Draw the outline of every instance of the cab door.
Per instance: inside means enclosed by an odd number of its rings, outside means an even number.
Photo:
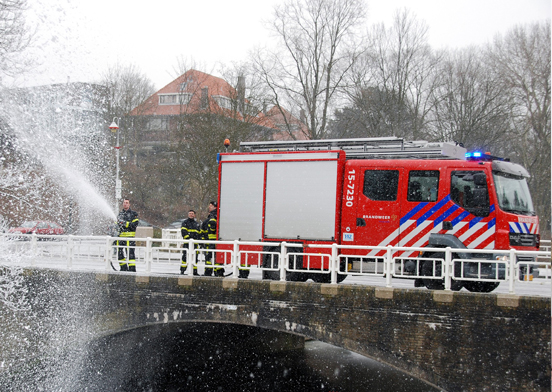
[[[373,167],[360,167],[360,188],[358,194],[355,234],[355,245],[369,245],[378,246],[397,245],[399,240],[400,218],[401,214],[400,189],[405,168]],[[368,255],[379,256],[383,255],[385,251],[373,251]]]

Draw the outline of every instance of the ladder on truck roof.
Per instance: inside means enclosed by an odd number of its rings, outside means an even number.
[[[337,139],[315,140],[277,141],[240,142],[240,151],[245,152],[303,151],[338,150],[345,150],[347,158],[366,159],[418,159],[422,158],[429,159],[460,159],[465,160],[466,149],[456,143],[444,142],[410,141],[406,141],[402,138],[394,137],[382,137],[378,138]]]

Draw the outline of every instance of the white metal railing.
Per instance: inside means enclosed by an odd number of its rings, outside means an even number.
[[[181,238],[181,230],[179,229],[162,229],[162,239],[169,240],[162,243],[162,247],[166,247],[170,246],[172,240],[177,240]]]
[[[136,264],[147,272],[152,272],[152,265],[180,264],[182,252],[187,252],[187,264],[193,266],[204,262],[207,251],[219,256],[216,260],[231,268],[231,273],[237,277],[239,270],[256,268],[270,275],[274,279],[285,281],[289,274],[307,274],[318,281],[336,284],[346,276],[375,276],[384,278],[387,287],[392,287],[394,279],[419,279],[442,282],[445,290],[452,290],[455,281],[472,282],[507,283],[509,292],[514,293],[517,284],[551,284],[551,250],[530,251],[508,250],[488,250],[437,248],[356,246],[332,244],[310,244],[310,248],[319,249],[320,253],[304,253],[301,243],[283,243],[235,241],[219,241],[143,238],[129,238],[101,236],[65,236],[7,234],[0,234],[0,250],[6,254],[11,251],[27,258],[34,267],[51,259],[69,269],[91,262],[102,263],[107,271],[118,261],[118,247],[127,254],[131,247],[135,250]],[[401,255],[421,252],[432,257],[406,257]],[[383,255],[376,258],[365,256],[372,251],[379,251]],[[217,244],[216,249],[205,249],[204,244]],[[126,246],[117,246],[117,240],[126,242]],[[186,274],[192,275],[193,268],[187,268]],[[357,266],[352,272],[349,267],[354,262]],[[365,255],[351,255],[352,250]],[[459,256],[471,254],[473,258]],[[424,270],[421,263],[428,263]],[[538,270],[540,277],[534,276]]]
[[[540,243],[540,250],[546,252],[550,252],[551,250],[551,240],[541,240]]]

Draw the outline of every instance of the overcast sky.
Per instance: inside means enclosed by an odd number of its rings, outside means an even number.
[[[269,43],[271,38],[263,23],[271,18],[273,6],[284,0],[211,0],[207,2],[184,0],[162,0],[142,2],[127,0],[28,0],[31,7],[28,20],[36,31],[37,43],[32,53],[43,64],[31,74],[17,78],[16,84],[26,86],[67,82],[92,82],[98,80],[101,72],[113,63],[134,64],[160,88],[172,81],[176,76],[177,58],[190,58],[212,70],[218,61],[228,65],[247,59],[248,52],[256,46]],[[515,25],[551,19],[551,0],[459,0],[455,1],[435,0],[366,0],[368,7],[367,26],[382,22],[389,26],[397,9],[406,7],[429,25],[429,42],[435,48],[448,47],[452,48],[489,42],[496,33],[504,33]]]

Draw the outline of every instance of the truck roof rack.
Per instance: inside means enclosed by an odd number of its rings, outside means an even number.
[[[279,141],[240,142],[240,151],[245,152],[303,151],[338,150],[345,150],[347,158],[366,159],[460,159],[465,160],[466,149],[456,143],[444,142],[410,141],[406,141],[402,138],[394,137],[382,137],[376,138],[336,139],[314,140]]]

